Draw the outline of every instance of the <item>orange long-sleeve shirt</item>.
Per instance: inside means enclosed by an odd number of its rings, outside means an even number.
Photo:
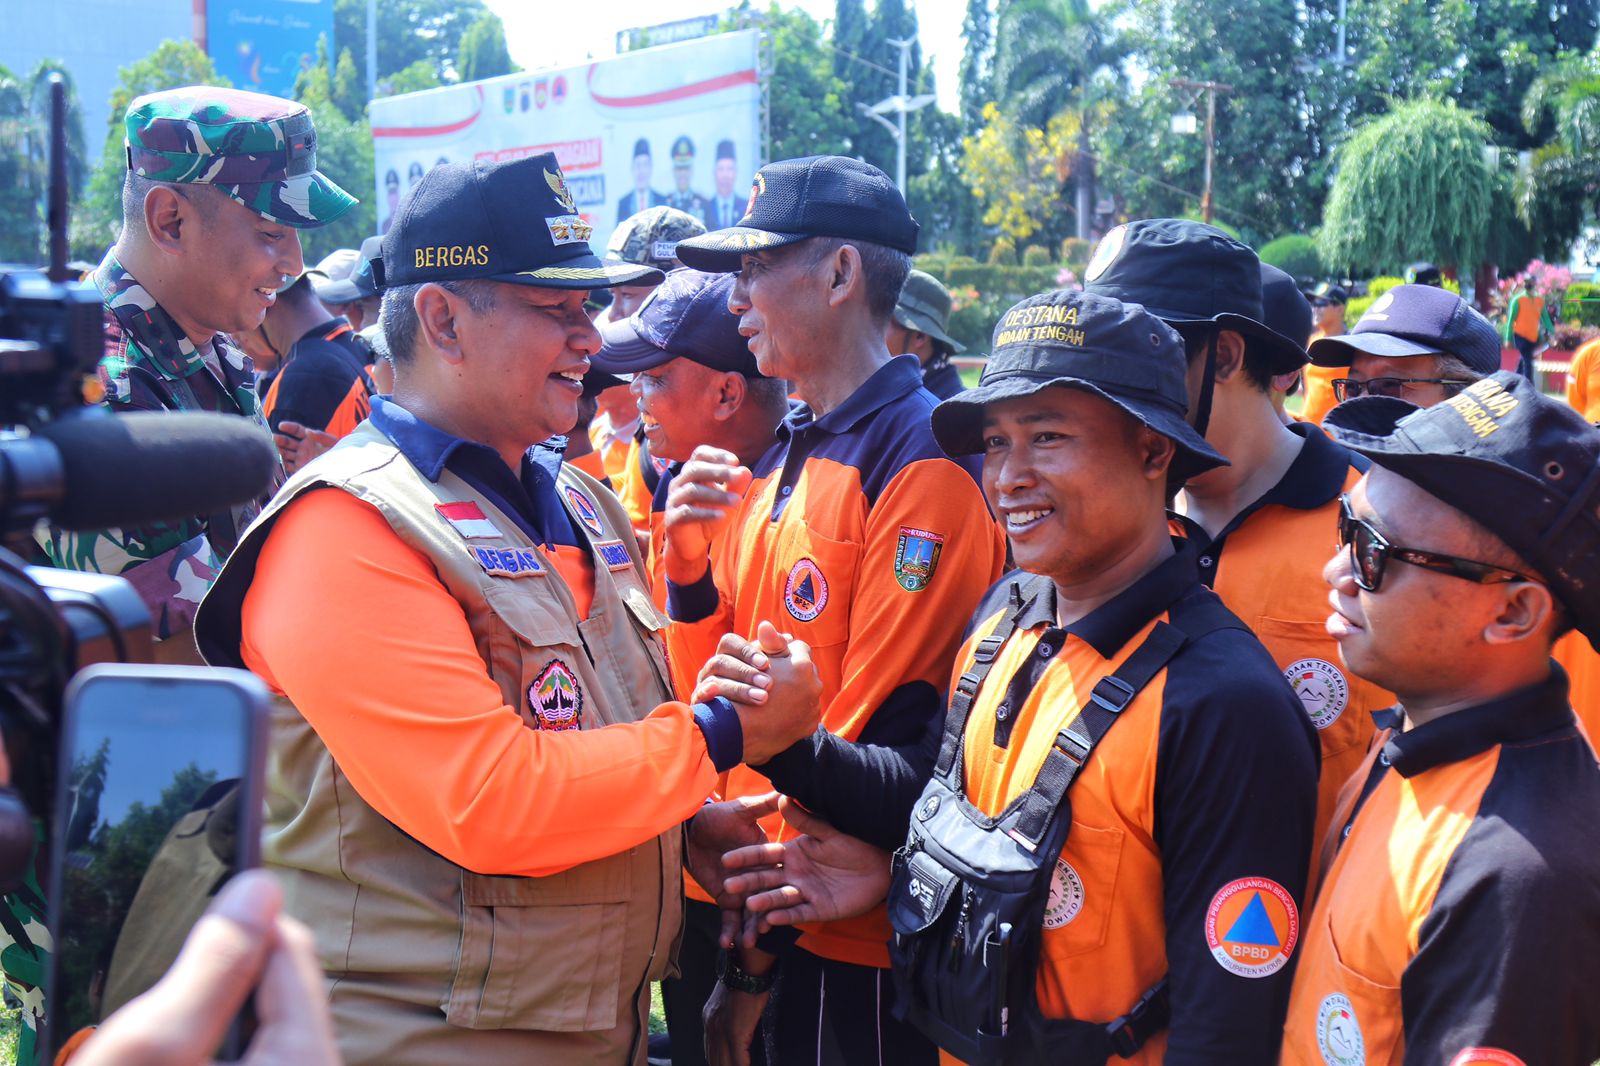
[[[717,774],[689,705],[668,701],[640,722],[556,732],[528,729],[488,675],[461,607],[440,582],[427,558],[401,541],[376,509],[337,488],[311,491],[284,510],[261,552],[256,575],[243,606],[242,658],[247,666],[302,713],[364,800],[408,834],[457,865],[488,875],[544,876],[641,844],[691,815],[715,786]],[[363,650],[359,660],[340,653],[355,636]]]

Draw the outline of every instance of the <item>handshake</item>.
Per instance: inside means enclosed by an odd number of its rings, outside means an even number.
[[[691,874],[723,910],[722,947],[754,947],[757,936],[775,926],[834,920],[866,912],[885,897],[889,881],[889,852],[838,831],[790,799],[771,793],[706,804],[687,825],[685,860]],[[812,733],[821,722],[821,683],[807,645],[763,620],[753,641],[728,634],[719,643],[718,653],[700,670],[694,701],[720,696],[735,704],[745,735],[745,763],[756,767]],[[772,844],[758,820],[777,812],[800,835]]]

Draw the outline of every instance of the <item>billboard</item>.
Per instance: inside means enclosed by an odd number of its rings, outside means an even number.
[[[760,166],[758,31],[746,30],[627,54],[574,67],[522,73],[372,101],[370,110],[375,148],[376,203],[380,229],[386,232],[401,196],[437,163],[514,158],[550,151],[557,156],[580,214],[595,228],[591,244],[601,250],[618,221],[646,207],[667,203],[702,218],[711,229],[731,224],[743,214],[753,173]]]
[[[207,49],[219,73],[230,79],[235,88],[289,97],[300,70],[314,62],[319,36],[326,36],[331,44],[333,35],[333,0],[207,0]]]

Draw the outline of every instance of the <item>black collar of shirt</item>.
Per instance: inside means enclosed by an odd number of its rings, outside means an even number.
[[[1109,659],[1129,643],[1138,632],[1198,584],[1197,549],[1193,542],[1181,537],[1173,537],[1174,555],[1164,560],[1110,600],[1062,629],[1064,634],[1078,637],[1093,648],[1103,658]],[[1027,574],[1022,578],[1021,591],[1023,605],[1017,628],[1025,631],[1042,624],[1057,627],[1057,596],[1054,581],[1045,575]]]
[[[1402,733],[1403,711],[1399,706],[1371,713],[1378,728],[1394,730],[1382,751],[1388,763],[1404,777],[1412,777],[1444,764],[1465,760],[1501,744],[1525,741],[1571,725],[1575,720],[1568,701],[1568,679],[1561,667],[1552,660],[1550,676],[1543,681],[1482,704],[1454,712]]]
[[[922,386],[921,364],[915,355],[903,354],[892,358],[875,372],[837,407],[818,418],[814,417],[809,405],[800,404],[786,417],[779,430],[781,436],[790,436],[812,428],[835,435],[844,433],[892,402],[912,393]]]
[[[329,339],[328,334],[333,332],[342,326],[349,327],[348,320],[341,316],[334,316],[305,332],[295,343],[296,344],[312,339]]]
[[[584,545],[559,499],[554,476],[546,464],[523,455],[520,474],[514,474],[497,451],[481,443],[457,437],[417,417],[390,398],[374,396],[370,420],[425,477],[436,484],[446,468],[477,490],[508,516],[533,540],[543,545]]]

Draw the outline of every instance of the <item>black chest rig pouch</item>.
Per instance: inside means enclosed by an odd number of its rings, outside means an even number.
[[[1197,633],[1162,621],[1116,672],[1100,679],[1078,717],[1059,733],[1032,786],[992,819],[966,800],[961,749],[972,702],[1026,607],[1014,585],[1010,608],[993,632],[977,644],[973,666],[956,684],[935,771],[913,811],[908,840],[893,858],[887,911],[894,929],[889,949],[902,1016],[969,1066],[1101,1065],[1114,1055],[1129,1057],[1169,1022],[1166,978],[1111,1024],[1043,1017],[1034,992],[1045,909],[1056,861],[1072,825],[1068,789],[1098,744],[1131,701]],[[1017,674],[1037,669],[1025,660]],[[1022,699],[1013,699],[1010,714],[1021,709]]]

